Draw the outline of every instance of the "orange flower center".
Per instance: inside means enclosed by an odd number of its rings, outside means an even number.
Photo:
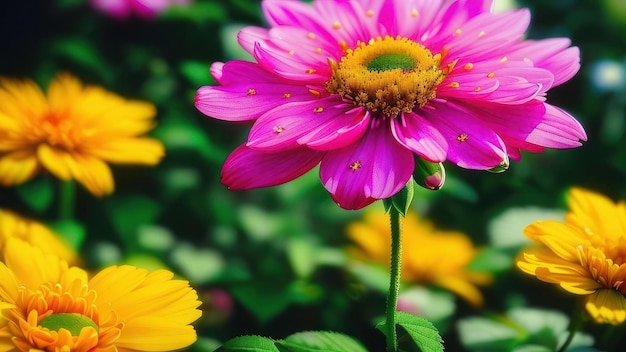
[[[436,96],[435,87],[441,83],[452,67],[443,70],[439,68],[441,61],[441,54],[434,55],[427,48],[404,37],[393,38],[388,36],[384,38],[371,39],[369,43],[360,42],[355,50],[349,49],[339,63],[333,61],[330,63],[333,73],[331,79],[326,82],[326,90],[332,94],[338,94],[343,98],[357,106],[362,106],[373,112],[377,112],[385,116],[395,117],[404,112],[410,112],[417,106],[423,106]]]
[[[626,285],[622,285],[626,280],[626,263],[624,263],[624,246],[615,245],[603,247],[587,246],[578,246],[577,249],[580,263],[589,272],[593,279],[601,285],[609,289],[614,289],[626,295]]]
[[[101,317],[95,304],[96,293],[79,280],[75,280],[70,287],[65,288],[58,284],[54,285],[44,284],[37,290],[32,290],[25,287],[20,287],[14,308],[9,309],[9,328],[14,337],[13,341],[19,350],[28,351],[35,349],[45,351],[92,351],[96,349],[100,351],[115,351],[113,343],[120,335],[123,324],[117,323],[115,314],[110,314],[106,317]]]
[[[32,139],[37,142],[41,142],[43,141],[53,146],[59,147],[68,150],[72,150],[76,148],[85,137],[85,131],[77,126],[76,123],[65,114],[54,112],[49,112],[49,113],[41,117],[32,124]]]

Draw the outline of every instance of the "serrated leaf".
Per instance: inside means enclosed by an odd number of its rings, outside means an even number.
[[[275,345],[273,340],[265,337],[259,336],[249,335],[247,336],[242,336],[234,338],[226,342],[223,346],[219,348],[216,352],[281,352]]]
[[[405,312],[396,312],[396,326],[400,327],[404,332],[404,334],[400,333],[398,334],[400,342],[406,339],[407,335],[410,339],[411,343],[407,346],[401,343],[399,348],[409,351],[416,351],[416,347],[423,352],[444,352],[443,340],[435,326],[432,323],[425,319]],[[377,325],[377,329],[386,335],[387,331],[386,322],[383,322]]]
[[[367,350],[356,340],[346,335],[334,332],[324,331],[309,331],[298,333],[291,335],[284,339],[276,342],[277,345],[284,348],[289,352],[323,352],[367,352]]]

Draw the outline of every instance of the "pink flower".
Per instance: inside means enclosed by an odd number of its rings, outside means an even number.
[[[90,0],[90,4],[96,9],[113,17],[119,19],[128,19],[133,14],[146,19],[153,18],[174,4],[188,4],[191,0]]]
[[[532,41],[522,39],[531,18],[526,8],[494,15],[491,0],[317,0],[310,4],[292,0],[264,0],[262,7],[271,28],[247,27],[238,34],[239,44],[255,57],[256,62],[234,61],[212,64],[211,72],[220,85],[200,87],[195,98],[195,106],[206,115],[226,121],[254,121],[247,141],[225,160],[221,181],[231,189],[245,189],[276,185],[295,179],[320,163],[320,179],[337,203],[345,209],[358,209],[375,201],[393,196],[410,180],[415,167],[415,157],[436,163],[447,160],[464,168],[482,170],[505,169],[509,159],[520,160],[520,151],[541,152],[544,147],[565,148],[580,146],[586,135],[580,124],[566,112],[545,102],[547,90],[570,79],[579,69],[579,50],[565,38]]]

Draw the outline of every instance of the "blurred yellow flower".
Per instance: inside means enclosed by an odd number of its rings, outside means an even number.
[[[53,254],[66,261],[70,264],[78,264],[79,258],[76,252],[72,250],[68,244],[57,234],[53,232],[41,223],[22,217],[10,211],[0,209],[0,253],[4,252],[4,247],[8,239],[13,237],[22,239],[36,247],[40,248],[47,253]]]
[[[523,258],[516,262],[519,268],[543,281],[558,284],[568,292],[579,295],[587,295],[585,306],[592,318],[598,323],[621,324],[626,320],[626,287],[624,283],[626,279],[626,203],[622,202],[616,203],[604,196],[584,189],[572,188],[568,196],[569,209],[564,222],[550,221],[538,221],[526,227],[523,234],[545,246],[523,250]]]
[[[435,285],[451,291],[475,306],[480,306],[483,302],[482,294],[476,286],[486,284],[491,281],[491,276],[485,273],[472,272],[466,269],[467,265],[473,260],[477,252],[470,239],[460,232],[440,231],[434,228],[432,224],[413,213],[408,213],[403,222],[402,245],[402,278],[404,282]],[[349,224],[347,230],[349,237],[358,245],[349,249],[356,259],[388,265],[390,260],[391,234],[388,215],[382,212],[367,211],[362,221]]]
[[[4,262],[0,263],[0,351],[89,351],[98,352],[171,351],[189,346],[198,338],[191,324],[201,316],[197,293],[189,286],[187,281],[172,280],[173,274],[165,269],[152,272],[130,266],[115,266],[104,269],[90,279],[85,271],[77,267],[69,267],[66,262],[19,239],[11,238],[7,241],[4,251]]]
[[[146,102],[126,100],[99,87],[82,85],[77,79],[68,74],[60,74],[49,85],[47,97],[33,81],[23,80],[0,79],[0,184],[7,186],[17,185],[32,179],[42,168],[63,180],[75,179],[97,197],[113,193],[114,183],[111,171],[107,163],[156,165],[165,153],[162,144],[153,138],[139,137],[154,127],[155,106]]]

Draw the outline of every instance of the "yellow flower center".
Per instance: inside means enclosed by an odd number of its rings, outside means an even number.
[[[102,318],[95,303],[96,293],[77,279],[73,284],[65,288],[58,284],[53,285],[47,284],[42,285],[38,290],[32,290],[25,287],[20,287],[14,308],[9,309],[6,316],[10,322],[9,329],[14,337],[12,341],[20,351],[30,351],[34,349],[44,351],[84,351],[111,348],[120,335],[123,324],[118,322],[115,314],[111,311]]]
[[[354,50],[349,49],[339,63],[332,61],[330,63],[333,73],[331,78],[326,83],[326,90],[332,94],[337,94],[356,105],[389,117],[396,117],[402,112],[411,112],[416,106],[421,107],[436,96],[435,87],[442,82],[451,67],[444,69],[440,68],[441,54],[434,55],[422,45],[400,36],[394,38],[387,36],[373,39],[366,43],[360,42]]]
[[[100,330],[93,320],[81,314],[75,313],[59,313],[57,314],[53,314],[41,320],[39,324],[40,326],[57,332],[61,329],[66,329],[74,336],[78,336],[83,328],[90,327],[96,331]]]
[[[67,150],[73,150],[79,145],[84,138],[85,134],[81,127],[76,125],[76,122],[64,114],[54,112],[50,112],[42,117],[33,124],[33,138],[37,141],[44,141],[50,144],[50,145],[60,147]]]

